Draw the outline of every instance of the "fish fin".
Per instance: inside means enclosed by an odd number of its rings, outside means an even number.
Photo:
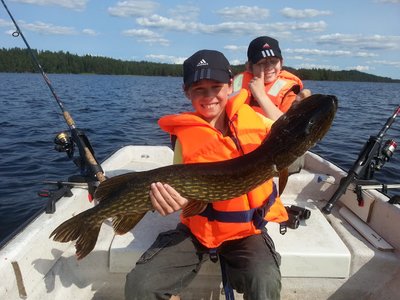
[[[146,213],[141,213],[143,214],[134,214],[124,215],[118,216],[112,219],[112,225],[116,234],[120,235],[124,234],[128,232],[142,219],[145,214]]]
[[[78,238],[81,234],[83,230],[83,225],[82,221],[80,214],[79,214],[67,220],[61,224],[50,234],[49,238],[53,237],[53,240],[60,242],[67,242],[72,241]]]
[[[51,233],[49,237],[53,237],[53,240],[60,242],[67,242],[77,240],[75,244],[77,258],[81,259],[90,253],[95,247],[101,226],[102,222],[94,223],[94,227],[91,223],[88,224],[85,222],[87,215],[86,211],[67,220],[60,225]]]
[[[288,168],[283,168],[279,173],[279,195],[283,195],[282,194],[286,186],[288,180],[289,172]]]
[[[200,214],[202,212],[206,209],[208,203],[200,201],[192,200],[183,208],[182,213],[183,217],[189,217]]]
[[[99,184],[99,185],[96,189],[94,196],[95,200],[99,201],[100,202],[106,199],[110,198],[110,196],[116,193],[121,191],[129,181],[133,180],[135,179],[132,179],[137,177],[137,172],[131,172],[123,174],[113,177],[109,178]]]
[[[91,228],[87,229],[83,232],[83,233],[78,239],[75,244],[76,252],[77,259],[79,260],[83,258],[89,254],[94,248],[96,244],[99,233],[100,232],[101,224],[99,224]]]

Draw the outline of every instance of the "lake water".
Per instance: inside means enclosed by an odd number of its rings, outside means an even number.
[[[60,110],[40,74],[0,74],[0,242],[38,211],[43,209],[47,200],[36,195],[39,190],[52,188],[42,182],[46,180],[65,180],[71,175],[79,172],[76,166],[67,158],[66,153],[55,152],[53,141],[57,133],[68,129]],[[103,161],[113,151],[127,144],[150,145],[169,145],[169,136],[158,128],[157,121],[162,115],[190,110],[191,106],[181,90],[182,78],[168,77],[120,76],[96,75],[51,75],[49,77],[56,92],[75,121],[77,127],[83,130],[89,138],[99,161]],[[346,170],[351,167],[362,147],[371,135],[376,135],[400,103],[400,84],[372,83],[304,81],[305,85],[315,93],[330,94],[336,95],[339,100],[339,108],[333,125],[326,137],[312,149]],[[392,159],[376,177],[387,183],[400,183],[400,155],[396,154]],[[388,132],[387,139],[393,138],[399,142],[400,134],[400,117]]]

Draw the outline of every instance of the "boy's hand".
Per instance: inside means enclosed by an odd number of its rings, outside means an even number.
[[[311,90],[307,89],[303,89],[303,90],[299,92],[296,96],[296,101],[300,101],[312,95]]]
[[[150,195],[151,202],[155,210],[161,214],[161,215],[165,216],[179,210],[185,206],[188,202],[188,200],[180,195],[176,190],[167,184],[163,184],[159,182],[155,183],[152,183],[149,195]]]
[[[256,101],[259,102],[260,99],[264,99],[266,96],[264,82],[264,71],[260,72],[259,76],[255,76],[250,80],[249,85],[249,86],[251,93]]]

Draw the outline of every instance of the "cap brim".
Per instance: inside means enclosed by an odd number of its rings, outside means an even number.
[[[185,85],[188,86],[199,81],[204,79],[217,81],[218,82],[225,83],[229,83],[231,79],[231,76],[227,70],[214,69],[206,68],[202,68],[204,69],[199,69],[189,78],[185,81]]]
[[[255,55],[251,57],[250,61],[254,64],[255,64],[261,60],[265,58],[272,57],[276,57],[282,59],[281,55],[278,54],[273,52],[274,51],[268,50],[270,51],[261,51],[259,52]]]

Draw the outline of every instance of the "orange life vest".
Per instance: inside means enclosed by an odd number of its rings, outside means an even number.
[[[276,80],[270,83],[265,84],[265,90],[268,96],[272,101],[282,112],[286,112],[290,107],[295,100],[297,95],[303,88],[303,83],[298,77],[291,73],[284,70],[281,70]],[[249,87],[249,83],[253,76],[251,72],[246,71],[235,76],[234,80],[233,85],[234,92],[239,91],[242,87],[248,90],[250,94],[246,102],[248,104],[252,106],[253,108],[258,107],[258,103],[252,98]],[[263,113],[261,109],[256,108],[257,111]]]
[[[177,137],[182,147],[183,163],[208,162],[225,160],[243,155],[252,151],[259,146],[269,132],[262,120],[253,109],[244,103],[248,95],[247,90],[242,90],[239,94],[229,100],[225,108],[233,137],[224,136],[207,122],[194,113],[188,113],[166,116],[159,120],[159,124],[162,129]],[[260,214],[260,210],[255,210],[263,208],[261,219],[280,223],[287,220],[287,213],[276,191],[275,185],[271,179],[265,183],[243,196],[229,200],[210,203],[206,209],[214,213],[215,219],[206,213],[186,218],[181,215],[181,222],[189,227],[191,231],[202,244],[209,248],[216,248],[224,241],[236,239],[260,233],[259,227],[266,224],[258,224],[248,217],[252,212]],[[232,220],[230,215],[242,215],[241,219]],[[243,215],[248,216],[243,219]]]

